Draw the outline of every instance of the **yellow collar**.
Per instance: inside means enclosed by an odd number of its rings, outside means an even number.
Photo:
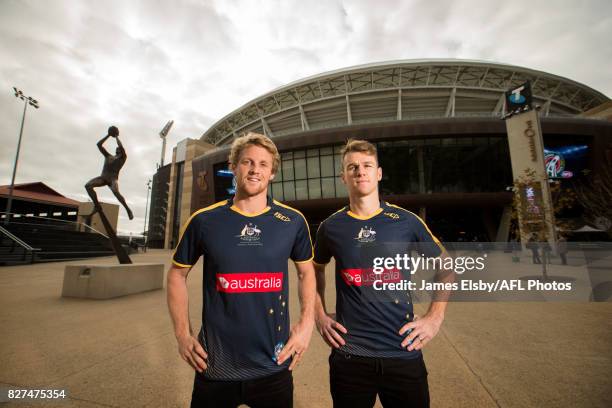
[[[367,216],[361,216],[354,213],[350,210],[347,211],[347,214],[352,217],[356,219],[363,220],[367,220],[372,218],[379,214],[383,211],[383,208],[381,207],[369,215]]]

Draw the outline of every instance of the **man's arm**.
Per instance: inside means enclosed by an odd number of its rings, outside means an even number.
[[[314,324],[314,316],[316,285],[316,280],[312,261],[295,263],[299,280],[298,285],[298,294],[301,307],[300,320],[291,330],[290,336],[287,343],[279,355],[277,361],[279,365],[283,364],[292,354],[294,356],[288,370],[293,369],[301,359],[304,353],[307,349],[312,335],[312,331]]]
[[[337,348],[345,344],[345,342],[339,332],[346,334],[348,330],[335,320],[335,315],[331,314],[328,314],[325,302],[325,289],[326,285],[325,276],[325,271],[326,265],[317,264],[315,263],[314,265],[316,277],[316,287],[317,291],[315,307],[315,317],[318,330],[325,342],[331,347]]]
[[[189,314],[187,283],[187,277],[191,268],[185,268],[179,267],[173,264],[168,272],[167,279],[167,301],[170,314],[173,323],[175,336],[177,340],[179,355],[198,372],[203,372],[207,367],[206,363],[207,355],[194,334],[190,323]]]
[[[119,148],[121,148],[121,153],[123,156],[123,157],[127,159],[127,155],[126,151],[121,142],[119,138],[120,137],[116,137],[116,141],[118,145]]]
[[[110,155],[107,150],[103,147],[104,142],[111,136],[109,135],[107,135],[97,142],[97,146],[100,151],[105,157],[110,156]]]
[[[444,319],[446,309],[450,295],[450,290],[436,290],[433,295],[433,299],[426,314],[421,318],[416,318],[412,321],[401,327],[399,334],[404,335],[409,329],[413,329],[408,336],[401,343],[402,347],[407,347],[408,351],[419,350],[422,348],[437,335]],[[434,278],[435,282],[442,282],[448,284],[454,282],[454,271],[442,269],[437,271]],[[443,259],[448,258],[449,254],[444,250],[439,256]]]

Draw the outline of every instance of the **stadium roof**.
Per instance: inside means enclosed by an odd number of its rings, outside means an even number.
[[[340,127],[354,124],[450,117],[500,117],[504,109],[504,92],[530,79],[535,104],[540,105],[545,116],[575,116],[610,100],[605,95],[583,84],[555,75],[522,67],[473,60],[429,59],[425,60],[408,60],[366,64],[328,72],[296,81],[276,89],[247,103],[219,120],[202,135],[201,139],[216,145],[228,144],[237,136],[250,131],[263,133],[271,137],[282,136],[316,129]]]

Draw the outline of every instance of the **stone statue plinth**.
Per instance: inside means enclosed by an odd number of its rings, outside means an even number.
[[[163,288],[164,264],[144,264],[100,265],[67,265],[65,268],[62,292],[62,297],[72,297],[94,299],[109,299]]]

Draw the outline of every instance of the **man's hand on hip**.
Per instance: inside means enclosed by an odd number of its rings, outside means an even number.
[[[277,359],[278,365],[282,365],[289,357],[294,356],[289,367],[291,371],[299,362],[301,360],[309,345],[314,324],[311,319],[310,321],[301,321],[291,329],[290,336],[287,343],[283,348]]]
[[[425,345],[437,335],[443,321],[443,317],[429,313],[421,318],[415,315],[414,320],[401,327],[399,334],[403,336],[407,331],[410,334],[402,341],[401,346],[409,351],[418,350],[422,349]]]
[[[316,321],[317,327],[324,341],[331,347],[338,348],[346,343],[340,333],[346,334],[347,332],[346,328],[335,320],[335,314],[329,314],[322,312],[317,315]]]
[[[197,339],[192,334],[177,337],[179,355],[195,370],[202,374],[207,367],[206,360],[208,356]]]

